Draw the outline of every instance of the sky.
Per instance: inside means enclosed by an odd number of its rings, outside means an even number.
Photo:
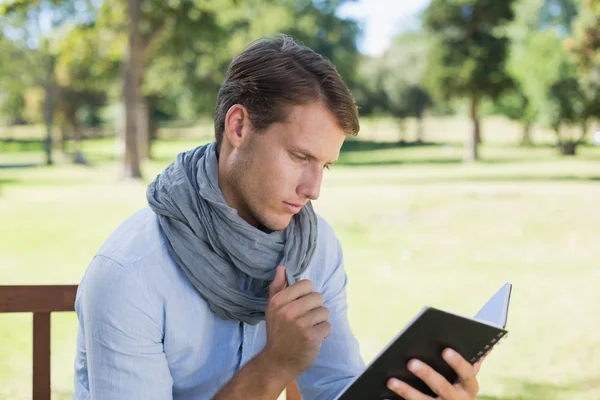
[[[337,14],[343,17],[350,17],[358,21],[363,31],[362,37],[358,43],[359,49],[362,53],[374,56],[380,55],[385,51],[394,35],[414,25],[418,22],[417,17],[420,11],[428,5],[431,0],[360,0],[344,4]]]

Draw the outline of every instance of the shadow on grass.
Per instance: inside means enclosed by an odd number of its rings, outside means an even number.
[[[336,165],[346,167],[379,167],[409,165],[463,165],[463,144],[459,142],[385,142],[356,139],[349,139],[344,142],[340,153],[340,157]],[[515,150],[509,158],[496,155],[491,158],[486,158],[485,152],[477,163],[485,165],[545,162],[569,158],[558,155],[546,152],[541,153],[536,151],[555,147],[555,145],[543,144],[521,147],[509,144],[495,143],[489,146],[497,149],[506,148]],[[117,159],[114,152],[96,148],[93,140],[85,140],[87,148],[83,152],[87,167],[96,168],[101,167],[109,163],[116,163]],[[157,150],[150,161],[161,164],[169,164],[175,160],[176,154]],[[574,157],[582,161],[600,161],[600,152],[587,152]],[[19,163],[15,164],[0,164],[0,168],[19,168],[42,167],[41,163]],[[168,143],[181,142],[187,142],[187,140],[157,140],[154,146],[161,146]],[[596,178],[573,178],[557,177],[556,180],[596,180]],[[195,142],[190,142],[189,149],[194,148]],[[412,153],[417,149],[425,149],[420,153]],[[67,159],[73,159],[72,154],[68,153]],[[594,148],[592,145],[582,145],[582,147]],[[536,180],[535,176],[523,180]],[[410,151],[404,154],[404,150]]]
[[[381,142],[375,141],[350,139],[352,140],[346,140],[343,145],[341,151],[346,152],[369,151],[387,149],[400,149],[404,148],[427,147],[440,147],[444,145],[439,143],[431,142],[407,142],[403,141],[399,142]]]
[[[600,387],[600,378],[596,378],[588,380],[570,383],[566,385],[560,385],[544,383],[522,382],[508,382],[507,386],[514,395],[502,396],[493,396],[483,395],[477,396],[477,400],[554,400],[575,399],[575,396],[596,390]]]
[[[421,148],[431,148],[454,147],[453,145],[428,142],[382,142],[366,140],[346,140],[343,145],[340,152],[340,157],[336,165],[353,167],[372,166],[389,166],[405,164],[457,164],[463,161],[457,157],[406,159],[393,156],[401,153],[388,153],[384,155],[379,155],[378,159],[364,158],[365,153],[374,152],[382,150],[397,150]],[[364,153],[359,155],[351,154],[352,153]]]
[[[350,167],[372,167],[410,165],[435,165],[446,164],[463,165],[463,145],[459,143],[411,142],[381,142],[365,140],[348,140],[343,145],[340,153],[340,157],[336,165]],[[505,157],[496,155],[486,159],[485,149],[481,159],[475,163],[489,165],[496,164],[510,164],[544,162],[570,159],[560,155],[557,149],[555,153],[541,152],[536,152],[536,149],[541,150],[556,147],[551,145],[542,145],[525,148],[494,143],[490,148],[498,149],[503,148],[516,150],[511,156]],[[600,161],[600,152],[597,154],[583,153],[572,158],[584,161]],[[418,149],[433,149],[430,153],[423,152],[417,157],[411,152],[411,157],[405,157],[403,150]]]
[[[44,165],[40,163],[18,163],[16,164],[0,164],[0,169],[10,169],[27,168],[38,167]]]
[[[341,155],[339,160],[337,161],[336,166],[355,167],[370,167],[387,166],[410,165],[428,165],[451,164],[460,164],[464,161],[459,158],[452,158],[410,159],[404,159],[400,160],[396,159],[390,160],[391,159],[377,160],[364,160],[348,159]]]
[[[445,183],[449,184],[460,183],[495,183],[544,182],[600,182],[600,176],[575,176],[571,175],[565,176],[524,175],[493,175],[471,176],[459,176],[449,175],[444,177],[438,176],[414,177],[392,177],[386,176],[379,179],[376,177],[370,177],[367,179],[357,179],[353,180],[353,185],[360,185],[401,184],[421,185],[422,184],[441,184]]]
[[[443,164],[454,165],[461,165],[465,164],[463,158],[459,156],[438,157],[424,158],[392,158],[394,155],[387,155],[381,159],[358,159],[354,157],[351,158],[341,153],[340,158],[335,166],[356,167],[376,167],[389,166],[412,165],[439,165]],[[552,161],[552,158],[518,157],[510,157],[500,158],[496,157],[491,159],[481,159],[476,162],[478,164],[507,164],[530,163],[538,161],[543,162]],[[577,158],[591,162],[594,159],[582,158]]]
[[[340,152],[340,158],[335,165],[354,167],[409,165],[430,165],[451,164],[460,165],[464,163],[462,156],[464,143],[456,142],[441,143],[435,142],[385,142],[351,139],[345,141]],[[515,146],[494,143],[491,147],[496,148],[516,149],[521,152],[522,156],[484,158],[477,162],[481,164],[504,164],[527,163],[539,161],[547,161],[561,158],[557,149],[556,154],[541,153],[530,153],[539,150],[555,148],[555,145],[547,145],[531,146],[527,148],[522,148]],[[430,149],[434,150],[432,157],[408,158],[402,158],[403,150],[411,151],[416,149]],[[161,153],[152,155],[151,161],[164,164],[169,164],[175,160],[176,154]],[[113,155],[95,155],[91,154],[87,157],[92,163],[97,162],[101,163],[117,161]],[[585,153],[576,155],[577,160],[592,161],[600,161],[600,152],[598,155]],[[436,150],[442,151],[446,149],[452,150],[453,154],[443,155],[435,155]],[[393,152],[376,154],[376,151],[390,150]],[[169,141],[158,141],[156,145],[167,142]],[[371,157],[366,155],[373,152]],[[189,149],[195,148],[192,144]]]
[[[546,181],[569,182],[567,181],[580,182],[600,181],[600,176],[577,176],[573,175],[557,176],[531,175],[483,175],[481,176],[459,176],[437,177],[425,177],[416,179],[411,182],[418,181],[424,183],[464,182],[484,183],[489,182],[525,182]]]

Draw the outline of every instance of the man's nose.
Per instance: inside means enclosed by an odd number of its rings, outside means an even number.
[[[320,190],[322,181],[323,173],[323,169],[316,165],[306,169],[301,182],[297,189],[297,193],[301,196],[305,197],[311,200],[317,200],[320,194]]]

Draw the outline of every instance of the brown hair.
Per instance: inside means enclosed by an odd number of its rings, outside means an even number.
[[[332,63],[324,57],[307,47],[298,44],[287,36],[282,35],[274,38],[263,38],[248,45],[230,64],[224,81],[218,93],[215,114],[215,137],[218,149],[220,149],[224,131],[225,118],[229,108],[236,104],[242,104],[248,111],[249,117],[256,130],[263,131],[272,123],[285,121],[291,106],[308,104],[313,101],[322,101],[335,117],[340,126],[347,135],[356,136],[360,130],[357,107],[350,91]]]

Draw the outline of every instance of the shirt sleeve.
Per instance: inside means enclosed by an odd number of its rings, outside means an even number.
[[[163,311],[157,301],[150,296],[138,269],[124,267],[112,259],[97,255],[89,266],[78,290],[75,306],[79,321],[78,346],[75,368],[75,399],[93,398],[95,400],[153,399],[162,400],[172,399],[172,381],[163,347]]]
[[[332,326],[332,332],[324,341],[318,357],[313,365],[302,374],[297,380],[301,394],[305,399],[318,400],[332,400],[357,376],[364,370],[365,366],[360,354],[358,343],[352,331],[348,320],[346,295],[347,277],[343,264],[343,256],[340,244],[336,237],[337,250],[334,270],[326,279],[323,285],[322,292],[325,298],[325,305],[331,312],[329,321]]]

